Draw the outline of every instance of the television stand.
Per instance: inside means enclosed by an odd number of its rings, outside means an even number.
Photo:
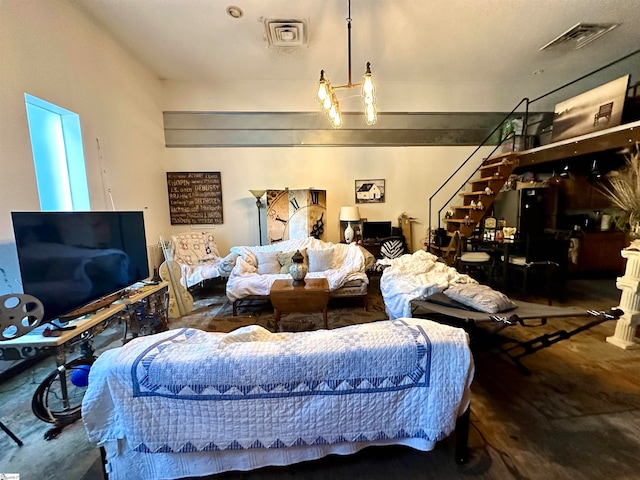
[[[114,302],[122,297],[122,291],[120,291],[99,299],[95,301],[61,316],[58,317],[60,322],[67,322],[96,312],[110,305]]]

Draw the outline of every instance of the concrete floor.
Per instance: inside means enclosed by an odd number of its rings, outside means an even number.
[[[562,479],[640,478],[640,350],[624,351],[606,342],[605,337],[613,334],[614,322],[607,322],[527,357],[522,361],[533,372],[528,377],[519,373],[509,361],[479,341],[474,343],[476,375],[472,388],[472,426],[470,436],[471,457],[468,465],[458,466],[453,463],[453,442],[449,439],[441,443],[434,452],[424,453],[394,448],[383,450],[367,449],[359,454],[339,459],[332,457],[306,465],[225,475],[218,478],[260,479],[293,476],[308,478],[389,478]],[[31,411],[31,399],[36,386],[55,366],[53,358],[47,359],[0,384],[0,420],[25,443],[21,448],[0,431],[0,473],[19,473],[22,479],[89,480],[100,478],[98,449],[87,441],[81,420],[65,428],[57,439],[45,442],[43,435],[52,426],[37,419]],[[603,310],[616,305],[620,297],[614,279],[569,281],[567,304]],[[524,341],[557,328],[572,329],[586,320],[572,318],[537,328],[512,327],[508,333]],[[115,325],[95,338],[94,345],[98,351],[119,346],[122,333],[121,326]]]

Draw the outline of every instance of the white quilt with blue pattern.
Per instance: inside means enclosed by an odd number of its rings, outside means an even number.
[[[89,386],[82,405],[83,418],[90,440],[97,442],[125,438],[135,451],[153,453],[285,448],[297,446],[412,438],[438,441],[451,433],[463,404],[473,371],[467,336],[463,330],[420,319],[403,318],[335,329],[296,333],[272,333],[259,326],[244,327],[227,334],[181,329],[136,339],[122,347],[104,352],[91,368]]]

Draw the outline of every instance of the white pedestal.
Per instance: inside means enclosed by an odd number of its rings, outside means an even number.
[[[617,279],[616,286],[622,291],[619,309],[623,309],[624,313],[617,321],[614,335],[606,338],[606,341],[623,349],[635,349],[640,348],[640,344],[635,337],[637,327],[640,323],[640,251],[636,250],[624,249],[621,254],[627,261],[624,276]],[[631,247],[637,247],[633,243]]]

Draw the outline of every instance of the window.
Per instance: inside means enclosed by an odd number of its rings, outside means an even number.
[[[41,210],[46,211],[73,211],[90,210],[90,205],[83,150],[79,116],[72,112],[25,93],[25,100]]]

